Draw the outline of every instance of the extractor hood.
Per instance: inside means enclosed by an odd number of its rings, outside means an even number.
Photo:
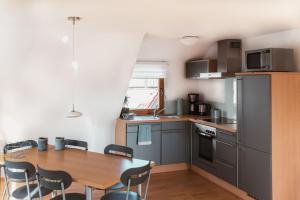
[[[231,77],[234,77],[236,72],[241,72],[241,40],[237,39],[228,39],[224,40],[218,41],[218,57],[217,61],[215,60],[211,60],[199,59],[186,62],[186,77],[190,79],[219,79]]]

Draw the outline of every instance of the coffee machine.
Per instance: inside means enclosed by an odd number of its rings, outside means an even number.
[[[198,106],[199,102],[199,94],[194,93],[190,93],[189,95],[188,93],[189,109],[189,114],[193,115],[197,115],[199,112]]]

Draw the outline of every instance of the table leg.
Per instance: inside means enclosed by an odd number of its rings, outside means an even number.
[[[91,187],[87,186],[85,186],[86,200],[92,200],[92,193],[93,189]]]

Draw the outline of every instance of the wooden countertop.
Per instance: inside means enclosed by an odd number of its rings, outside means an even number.
[[[6,154],[5,158],[8,160],[24,161],[31,162],[34,166],[38,165],[45,169],[52,170],[63,170],[69,172],[73,178],[73,181],[81,184],[95,188],[101,189],[105,189],[109,188],[120,181],[120,177],[122,173],[126,170],[130,168],[139,167],[146,165],[149,161],[134,158],[130,159],[118,156],[108,155],[103,154],[94,152],[84,151],[76,149],[66,149],[62,151],[58,151],[54,150],[54,146],[48,144],[48,151],[39,152],[37,148],[25,149],[19,158],[14,158],[15,153]],[[0,157],[0,164],[3,164],[3,153]]]
[[[212,117],[208,116],[204,116],[186,115],[181,115],[183,116],[179,116],[179,118],[162,118],[151,120],[129,120],[117,119],[125,122],[128,124],[147,123],[167,122],[186,121],[190,121],[195,123],[199,123],[205,125],[213,127],[230,132],[231,133],[235,134],[237,129],[236,124],[218,124],[210,122],[204,121],[204,119],[209,119]]]

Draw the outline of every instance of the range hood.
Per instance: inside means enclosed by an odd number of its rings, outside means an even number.
[[[233,72],[212,72],[210,73],[200,73],[199,79],[218,79],[227,78],[234,77],[235,75],[235,73]]]
[[[215,60],[205,60],[201,59],[189,61],[186,64],[186,77],[190,79],[219,79],[231,77],[234,77],[236,72],[241,72],[241,40],[237,39],[228,39],[224,40],[218,41],[218,57],[217,61]]]

